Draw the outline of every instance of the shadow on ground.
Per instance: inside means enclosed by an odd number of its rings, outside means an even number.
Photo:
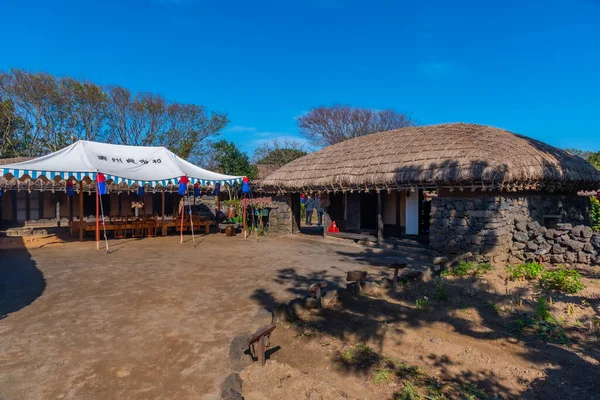
[[[27,306],[40,297],[44,290],[46,285],[45,279],[42,273],[37,267],[35,262],[26,248],[22,237],[4,237],[0,239],[0,320],[13,313]]]
[[[482,278],[470,277],[460,278],[443,288],[434,283],[413,282],[400,288],[396,294],[384,295],[348,295],[338,299],[339,306],[310,311],[310,321],[303,321],[315,329],[318,333],[332,336],[350,344],[361,342],[370,343],[375,349],[373,362],[350,366],[338,359],[332,360],[341,373],[359,376],[385,355],[382,351],[384,339],[395,338],[397,346],[403,346],[402,334],[411,328],[426,327],[438,322],[446,323],[458,334],[481,341],[504,339],[508,341],[522,343],[525,350],[519,357],[545,371],[545,377],[528,381],[523,377],[520,383],[528,388],[522,393],[511,392],[492,375],[488,376],[466,372],[449,378],[464,385],[474,385],[489,392],[504,394],[525,399],[594,399],[600,388],[600,338],[598,334],[589,334],[580,327],[569,327],[565,329],[571,340],[568,345],[553,344],[530,333],[523,332],[517,333],[512,327],[518,319],[525,315],[506,314],[499,312],[496,304],[507,297],[502,294],[493,293]],[[329,281],[328,290],[344,287],[346,283],[338,276],[334,276],[326,269],[307,275],[301,275],[293,268],[279,269],[273,281],[278,284],[287,286],[287,291],[298,296],[308,296],[306,289],[310,284],[320,281]],[[273,310],[278,302],[271,292],[258,288],[251,297],[262,307]],[[466,308],[475,309],[481,320],[477,323],[456,314]],[[453,361],[434,355],[425,355],[436,363],[442,372]],[[355,256],[355,260],[371,265],[377,265],[369,250]],[[411,305],[425,296],[430,299],[426,310]],[[587,302],[597,311],[600,299],[586,298]],[[392,271],[384,268],[378,278],[384,276],[391,277]],[[342,255],[350,258],[350,253]]]

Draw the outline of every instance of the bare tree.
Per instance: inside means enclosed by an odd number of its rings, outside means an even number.
[[[410,118],[405,114],[392,110],[377,110],[353,107],[345,105],[335,105],[331,106],[322,106],[312,109],[305,115],[298,117],[297,121],[300,132],[315,146],[325,146],[330,145],[354,138],[378,132],[406,127],[414,125]]]
[[[90,82],[66,77],[57,78],[47,73],[31,73],[19,70],[0,72],[0,89],[2,154],[14,154],[24,156],[37,156],[60,149],[80,139],[104,141],[128,145],[165,146],[183,158],[197,160],[210,144],[210,138],[217,136],[229,121],[226,114],[207,111],[205,107],[200,105],[169,102],[159,94],[148,92],[133,94],[127,89],[120,86],[101,87]]]

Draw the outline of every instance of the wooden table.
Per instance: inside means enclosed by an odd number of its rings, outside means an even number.
[[[215,222],[208,217],[201,217],[197,219],[194,218],[193,223],[194,231],[199,231],[203,228],[206,235],[210,232],[210,226],[215,225]],[[161,218],[153,218],[152,221],[165,232],[169,227],[175,227],[178,232],[181,228],[181,220],[177,219],[166,219],[162,222]],[[132,230],[139,227],[139,223],[142,222],[144,228],[148,228],[145,220],[128,220],[127,223],[121,223],[119,227],[125,230]],[[82,221],[73,220],[71,226],[71,234],[76,237],[79,234]],[[83,221],[84,232],[95,232],[96,226],[95,220],[93,221]],[[100,224],[100,230],[114,231],[115,225],[111,219],[104,222],[104,228]],[[192,225],[189,219],[183,222],[184,232],[190,231]]]

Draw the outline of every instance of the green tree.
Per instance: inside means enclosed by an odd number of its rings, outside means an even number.
[[[600,151],[597,152],[589,154],[587,158],[586,158],[588,162],[594,166],[595,168],[600,170]]]
[[[225,140],[220,140],[212,144],[214,163],[215,169],[219,172],[224,174],[240,176],[246,176],[250,179],[256,179],[258,175],[258,171],[257,167],[251,164],[248,156],[239,149],[236,146],[233,142],[229,142]]]
[[[274,166],[275,168],[279,168],[298,158],[302,157],[308,154],[304,149],[302,142],[289,140],[280,141],[276,139],[271,142],[264,143],[256,149],[253,158],[254,163],[257,164]]]

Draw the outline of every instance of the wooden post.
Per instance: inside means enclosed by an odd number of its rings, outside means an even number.
[[[80,181],[79,202],[79,240],[83,242],[84,232],[84,226],[83,217],[84,209],[83,194],[84,196],[83,189],[83,181]]]
[[[220,198],[220,194],[221,193],[217,194],[217,202],[216,219],[216,223],[219,224],[220,222],[220,215],[221,203]]]
[[[73,235],[73,210],[72,201],[71,197],[67,195],[67,200],[68,214],[69,224],[71,235],[72,237]]]
[[[181,204],[180,212],[181,214],[180,239],[180,243],[183,243],[183,224],[184,220],[185,202],[185,195],[182,197]]]
[[[381,194],[379,191],[377,194],[377,244],[381,244],[383,240],[383,229],[382,210],[382,203]]]
[[[60,227],[61,223],[60,222],[61,217],[60,212],[60,198],[58,193],[53,196],[55,196],[57,201],[56,202],[55,214],[57,221],[57,227]]]
[[[161,228],[162,236],[166,236],[167,233],[165,227],[164,223],[165,213],[165,190],[163,186],[162,191],[162,202],[161,206],[162,210],[161,224]]]
[[[99,193],[98,182],[96,182],[96,219],[95,234],[97,245],[97,250],[99,250],[100,237],[99,224],[99,205],[100,197]]]
[[[244,194],[242,211],[243,215],[243,223],[244,239],[246,239],[247,235],[246,236],[247,222],[247,218],[246,199],[246,195]]]

